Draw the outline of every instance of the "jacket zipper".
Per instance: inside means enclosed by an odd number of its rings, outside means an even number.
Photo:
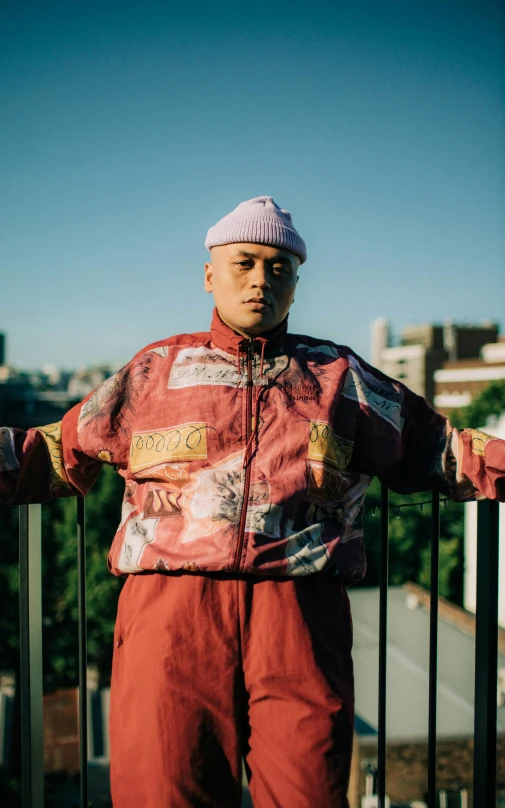
[[[240,562],[243,549],[250,487],[251,465],[247,456],[252,429],[252,417],[253,379],[252,374],[253,344],[253,340],[250,338],[247,346],[247,377],[246,410],[246,434],[245,436],[246,454],[244,458],[245,468],[244,491],[239,529],[238,541],[234,561],[233,568],[237,570],[240,569]]]

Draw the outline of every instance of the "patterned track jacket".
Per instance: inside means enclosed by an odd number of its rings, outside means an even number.
[[[287,320],[266,338],[244,339],[227,327],[215,310],[210,333],[185,334],[152,344],[65,415],[62,422],[25,431],[5,428],[0,431],[0,498],[13,504],[45,501],[53,497],[87,493],[104,463],[114,464],[126,481],[122,517],[110,551],[109,567],[117,575],[147,570],[227,571],[263,575],[306,575],[326,568],[350,581],[362,577],[365,567],[361,517],[366,489],[375,475],[397,492],[408,493],[434,488],[456,500],[490,497],[505,500],[505,442],[472,429],[457,432],[420,397],[367,364],[347,348],[323,340],[287,333]]]

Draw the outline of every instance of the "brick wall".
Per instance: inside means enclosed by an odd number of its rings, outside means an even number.
[[[427,786],[427,743],[422,743],[387,744],[386,771],[387,792],[393,801],[402,801],[421,800],[425,798]],[[437,788],[448,790],[467,787],[469,794],[469,808],[473,806],[472,793],[473,767],[473,739],[442,741],[437,744]],[[377,760],[377,745],[357,742],[355,738],[351,780],[349,795],[350,808],[360,808],[360,800],[365,791],[365,779],[364,762]],[[499,785],[505,784],[505,738],[501,737],[498,741],[497,766],[497,781]]]
[[[75,773],[79,771],[79,735],[78,712],[78,688],[73,688],[59,690],[51,694],[46,694],[43,698],[44,720],[44,768],[46,773],[58,772]]]

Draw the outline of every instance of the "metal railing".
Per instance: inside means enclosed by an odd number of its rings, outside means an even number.
[[[42,624],[41,504],[20,506],[19,534],[20,544],[19,568],[20,626],[21,755],[22,763],[22,808],[44,808],[43,714]],[[88,757],[87,727],[88,723],[87,686],[86,576],[85,549],[85,500],[80,496],[77,500],[77,521],[78,609],[79,732],[80,796],[80,805],[84,808],[88,806],[88,786],[87,779]]]
[[[478,502],[477,555],[477,599],[476,616],[474,710],[474,757],[473,808],[493,808],[496,804],[497,699],[498,627],[499,503],[488,500]],[[429,652],[428,764],[428,781],[427,794],[428,808],[437,808],[437,779],[436,766],[437,744],[437,694],[440,512],[440,496],[433,491],[431,503],[430,639]],[[387,488],[383,485],[381,489],[381,558],[380,581],[378,754],[377,788],[378,808],[386,808],[386,728],[387,634],[387,601],[389,554],[389,501]]]
[[[474,786],[474,808],[492,808],[496,803],[497,693],[498,635],[498,573],[499,517],[498,503],[485,500],[478,503],[476,644],[475,651]],[[23,808],[44,808],[42,680],[41,509],[40,505],[20,506],[20,608],[22,767],[22,790]],[[428,739],[428,808],[437,808],[436,758],[437,730],[438,606],[439,580],[440,497],[433,492],[431,502],[431,572]],[[389,553],[389,494],[386,487],[382,485],[380,512],[381,549],[379,653],[378,747],[377,796],[378,808],[386,808],[386,755],[387,609]],[[87,772],[87,674],[86,651],[85,499],[79,497],[77,504],[79,637],[79,728],[80,750],[80,805],[84,808],[88,803]]]

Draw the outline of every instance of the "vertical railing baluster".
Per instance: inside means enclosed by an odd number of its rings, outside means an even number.
[[[430,626],[429,659],[429,705],[428,728],[428,808],[436,808],[436,773],[437,751],[437,691],[438,659],[438,610],[439,588],[439,552],[440,530],[440,501],[438,492],[432,491],[431,531],[431,565],[430,588]]]
[[[485,500],[478,503],[477,558],[477,586],[475,668],[474,767],[474,808],[488,808],[496,804],[496,753],[498,630],[498,573],[499,551],[499,502]]]
[[[20,607],[20,665],[21,725],[22,781],[22,808],[44,808],[43,723],[43,679],[42,656],[42,576],[41,553],[41,505],[20,505],[19,534],[19,585]]]
[[[386,780],[386,696],[387,646],[387,609],[389,558],[389,492],[386,485],[382,483],[381,490],[381,552],[380,575],[380,613],[379,636],[379,692],[378,715],[378,761],[377,784],[378,808],[385,808]]]
[[[88,761],[87,738],[87,652],[86,577],[85,515],[85,501],[83,497],[77,497],[77,532],[78,554],[78,632],[79,654],[79,744],[80,766],[80,802],[81,808],[87,808],[88,798],[87,793],[88,789],[87,772]]]

